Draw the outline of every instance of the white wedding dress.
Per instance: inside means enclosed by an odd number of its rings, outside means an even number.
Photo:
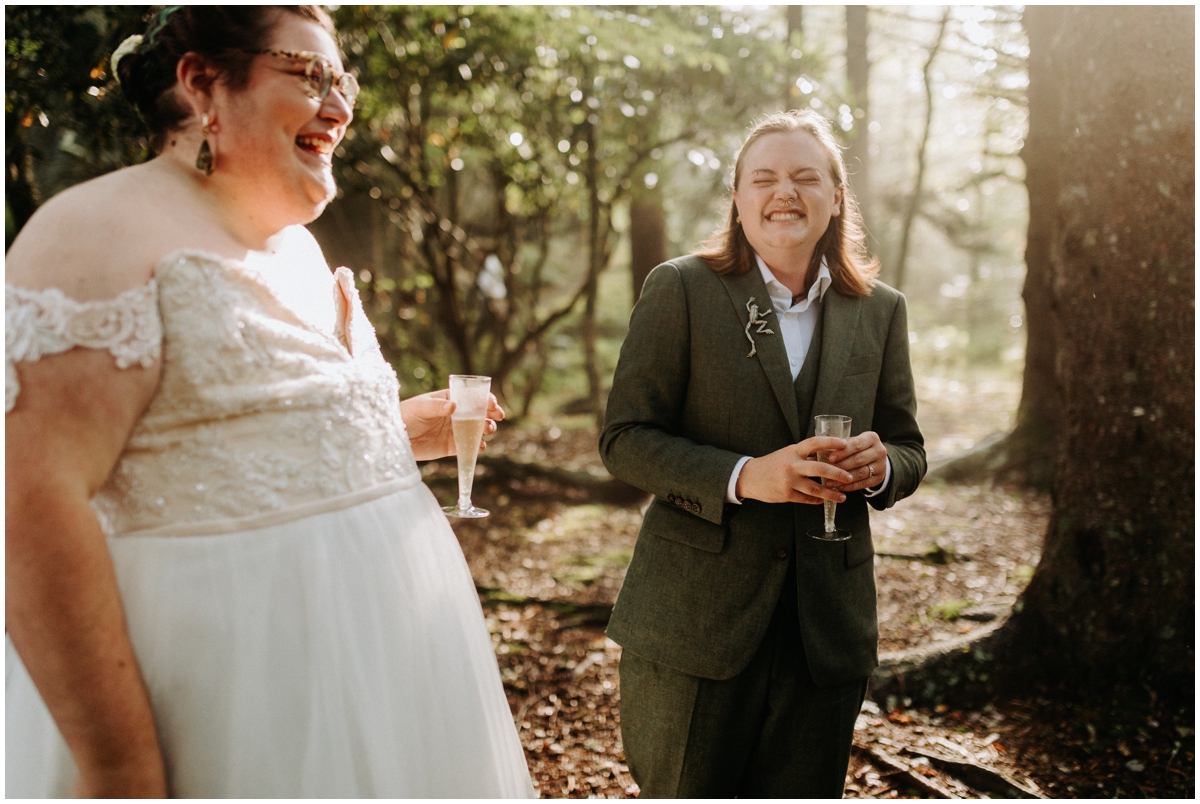
[[[80,346],[109,349],[120,367],[163,361],[160,386],[93,506],[104,524],[134,648],[149,690],[173,795],[183,797],[513,797],[534,795],[470,574],[456,539],[432,494],[423,484],[398,410],[398,380],[385,360],[344,267],[330,281],[338,323],[334,333],[323,331],[292,312],[244,265],[195,251],[179,251],[161,261],[150,284],[103,303],[76,303],[55,290],[31,291],[6,286],[6,410],[20,401],[16,363]],[[57,797],[70,795],[76,771],[64,742],[9,641],[6,658],[6,796]]]

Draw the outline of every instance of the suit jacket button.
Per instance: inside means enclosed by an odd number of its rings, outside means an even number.
[[[782,549],[777,552],[777,558],[783,560],[788,558],[788,551]]]
[[[681,507],[685,507],[686,505],[685,501],[677,497],[674,501],[675,505]]]
[[[674,503],[676,500],[676,498],[674,494],[668,494],[666,498],[668,502]]]
[[[700,514],[702,509],[702,505],[701,504],[697,502],[698,503],[694,503],[694,513],[699,514]]]

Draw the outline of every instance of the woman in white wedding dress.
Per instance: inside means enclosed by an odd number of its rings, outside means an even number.
[[[118,75],[149,127],[157,158],[67,190],[44,205],[19,235],[6,259],[6,794],[10,796],[363,797],[516,797],[534,793],[466,562],[415,461],[453,452],[445,393],[399,401],[396,375],[383,359],[346,268],[332,274],[303,224],[316,217],[335,193],[330,158],[350,122],[357,84],[344,74],[328,16],[314,7],[204,7],[165,8],[142,40],[122,47]]]

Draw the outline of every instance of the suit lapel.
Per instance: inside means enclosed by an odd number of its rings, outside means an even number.
[[[720,276],[741,326],[740,331],[730,336],[739,339],[743,359],[758,359],[777,398],[795,440],[800,440],[802,431],[800,425],[793,382],[785,347],[776,319],[777,315],[759,271],[753,267],[749,272],[736,276]],[[752,297],[758,308],[759,318],[767,321],[766,329],[772,330],[773,334],[757,331],[758,326],[750,326],[750,312],[747,305]],[[747,331],[753,339],[754,357],[747,357],[752,347]]]
[[[812,411],[813,416],[824,414],[841,414],[836,396],[845,367],[853,348],[857,332],[861,299],[844,297],[831,288],[826,294],[823,301],[822,339],[818,380]],[[813,435],[814,427],[811,421],[806,428],[808,435]]]

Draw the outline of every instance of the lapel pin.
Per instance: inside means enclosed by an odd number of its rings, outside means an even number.
[[[756,327],[755,334],[774,335],[773,330],[769,329],[765,316],[769,315],[774,311],[770,309],[760,312],[755,297],[751,297],[745,305],[750,317],[745,327],[745,333],[751,347],[747,357],[754,357],[756,353],[756,345],[751,333],[751,327]]]

